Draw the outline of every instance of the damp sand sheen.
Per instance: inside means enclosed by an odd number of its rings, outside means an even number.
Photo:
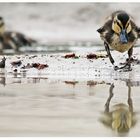
[[[95,55],[89,55],[89,52],[83,53],[67,53],[31,55],[22,55],[6,56],[6,62],[5,69],[1,69],[0,84],[1,91],[0,92],[0,136],[139,136],[139,110],[139,101],[140,97],[139,92],[140,88],[139,63],[139,48],[134,48],[134,54],[135,60],[132,64],[132,71],[128,72],[118,71],[114,71],[104,51],[94,52]],[[122,122],[126,122],[126,127],[130,127],[127,132],[118,132],[115,128],[114,123],[121,112],[122,111],[126,112],[126,116],[127,120]],[[125,57],[113,51],[114,58],[121,62],[125,62]],[[113,94],[110,93],[110,89],[112,85],[114,85]],[[113,106],[117,106],[121,111],[115,110]],[[114,117],[114,111],[117,111],[117,117]],[[20,66],[15,64],[20,61],[21,61]],[[48,67],[42,67],[46,63]],[[42,64],[40,68],[37,64]],[[126,107],[122,108],[122,103]],[[121,121],[117,120],[119,125]],[[100,127],[100,131],[96,129]]]

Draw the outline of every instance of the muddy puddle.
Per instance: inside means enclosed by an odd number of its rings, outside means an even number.
[[[139,123],[140,116],[139,114],[140,110],[139,106],[140,94],[139,96],[140,86],[140,81],[122,80],[104,81],[95,79],[88,81],[66,80],[50,79],[46,78],[20,77],[11,77],[1,76],[0,81],[0,136],[140,136],[139,131],[140,124]]]

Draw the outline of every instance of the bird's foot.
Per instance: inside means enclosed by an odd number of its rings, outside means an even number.
[[[135,60],[132,56],[131,58],[127,58],[126,60],[126,64],[128,62],[132,62],[131,63],[135,61]]]
[[[115,66],[114,65],[114,70],[117,71],[118,70],[122,70],[124,72],[132,71],[131,64],[130,63],[126,63],[125,65],[121,67]]]
[[[131,65],[127,65],[127,64],[122,68],[123,72],[127,72],[132,71]]]
[[[133,63],[137,61],[137,60],[132,57],[131,58],[127,58],[125,62],[121,62],[120,65],[127,65],[129,63]]]
[[[116,71],[120,69],[119,67],[114,65],[114,70]]]

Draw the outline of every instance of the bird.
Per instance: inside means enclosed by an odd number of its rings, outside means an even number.
[[[36,43],[36,40],[30,38],[19,32],[13,31],[9,31],[5,30],[5,25],[3,17],[0,17],[0,52],[3,52],[3,49],[14,49],[16,53],[17,52],[19,51],[19,47],[24,46],[30,46],[34,43]]]
[[[111,105],[110,104],[114,94],[113,92],[114,86],[115,88],[114,83],[111,84],[109,90],[109,97],[108,97],[106,102],[105,105],[105,109],[103,114],[101,118],[100,119],[100,120],[104,125],[109,127],[113,129],[115,131],[119,133],[129,132],[130,129],[135,126],[137,122],[136,118],[135,114],[136,115],[133,108],[133,104],[131,96],[131,89],[130,80],[127,84],[126,82],[128,89],[128,94],[127,103],[129,104],[123,103],[118,103],[114,105],[109,106]]]
[[[140,29],[135,23],[133,17],[132,17],[126,12],[122,10],[120,10],[112,13],[106,20],[106,21],[103,26],[98,29],[97,30],[97,31],[100,35],[101,38],[104,42],[105,49],[110,60],[110,61],[113,65],[114,66],[114,70],[122,69],[127,67],[129,69],[127,70],[132,70],[131,67],[131,63],[133,51],[133,48],[136,43],[136,42],[140,36]],[[128,51],[128,57],[127,62],[124,66],[120,67],[116,66],[115,63],[115,62],[111,54],[110,49],[116,50],[117,51],[121,53]]]

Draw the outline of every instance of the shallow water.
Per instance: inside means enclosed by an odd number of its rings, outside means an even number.
[[[94,60],[89,60],[85,57],[88,52],[93,53],[97,51],[104,54],[103,46],[93,47],[89,46],[62,46],[57,48],[55,47],[38,48],[32,53],[36,53],[36,55],[30,53],[30,51],[26,50],[27,55],[20,55],[6,56],[6,68],[0,70],[0,136],[140,136],[139,131],[140,123],[139,125],[140,116],[139,114],[140,110],[139,106],[140,94],[139,96],[140,87],[139,64],[133,66],[133,71],[129,72],[120,72],[114,71],[107,58]],[[21,59],[23,64],[34,62],[47,63],[49,67],[40,71],[33,68],[23,71],[20,68],[11,66],[11,61],[20,60]],[[129,124],[129,128],[127,132],[118,132],[113,126],[113,117],[118,115],[122,111],[126,116],[123,122]],[[79,59],[64,59],[64,53],[61,52],[73,52],[80,55]],[[118,61],[124,61],[125,57],[114,52],[112,52]],[[134,55],[139,58],[139,47],[134,50]],[[114,111],[118,111],[115,105],[122,110],[115,115]],[[114,84],[114,90],[111,92],[111,89]],[[41,50],[45,54],[41,55]],[[17,68],[17,72],[12,71]],[[112,96],[112,92],[115,94]]]
[[[139,4],[124,3],[126,5],[113,3],[99,4],[90,3],[68,4],[61,3],[61,4],[23,4],[4,4],[0,4],[0,9],[1,15],[4,19],[6,24],[6,30],[18,31],[42,43],[36,46],[30,47],[26,46],[18,49],[22,52],[18,54],[45,54],[43,57],[38,57],[32,62],[41,62],[49,64],[49,69],[40,71],[33,69],[19,74],[20,67],[15,74],[10,63],[11,60],[17,60],[14,50],[4,50],[4,54],[12,54],[13,58],[8,58],[9,65],[5,65],[8,72],[0,72],[0,136],[140,136],[139,131],[140,126],[139,122],[140,118],[139,111],[140,111],[139,104],[140,97],[139,93],[140,89],[139,85],[140,85],[139,65],[133,66],[133,71],[129,73],[115,72],[110,65],[108,59],[104,60],[90,61],[85,58],[87,52],[92,53],[96,51],[104,50],[103,44],[100,40],[99,35],[96,31],[99,27],[101,27],[105,17],[115,10],[122,9],[127,10],[139,22],[139,13],[133,14],[139,8]],[[113,108],[117,104],[123,111],[128,107],[126,119],[131,113],[131,117],[127,121],[122,122],[128,123],[130,128],[128,132],[124,133],[119,133],[112,129],[113,122],[109,118],[114,111]],[[61,56],[54,55],[55,60],[46,55],[47,54],[72,52],[77,53],[86,53],[83,55],[81,55],[80,59],[64,60]],[[26,61],[22,56],[20,56],[25,64],[33,61],[28,57]],[[118,55],[114,54],[116,58],[122,60],[118,62],[123,62],[125,55],[118,57]],[[111,88],[114,83],[114,96],[112,96]],[[135,50],[136,57],[140,55],[136,53],[140,51],[140,50]],[[122,103],[126,105],[124,108],[119,104]],[[129,105],[127,102],[129,98]],[[9,8],[11,12],[9,14]]]
[[[139,121],[140,117],[139,112],[140,111],[139,104],[140,97],[139,93],[140,89],[139,85],[139,81],[119,80],[115,80],[111,82],[99,80],[94,79],[89,81],[75,81],[74,79],[70,81],[65,79],[65,80],[50,79],[44,78],[16,78],[18,77],[11,78],[1,77],[0,80],[0,136],[140,136],[139,131],[140,126]],[[130,97],[132,100],[135,121],[135,125],[129,129],[129,132],[123,133],[119,133],[115,131],[109,125],[108,127],[102,123],[101,118],[104,118],[105,114],[105,104],[110,94],[109,91],[111,84],[114,84],[114,95],[110,102],[110,108],[116,104],[124,103],[128,106],[127,102],[128,98],[128,84],[131,89]]]

